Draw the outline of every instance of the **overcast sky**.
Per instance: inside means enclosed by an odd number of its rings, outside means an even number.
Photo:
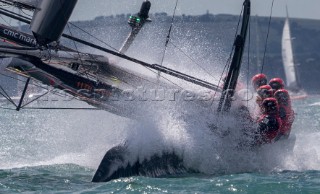
[[[78,3],[72,16],[71,20],[85,20],[92,19],[97,16],[104,15],[114,15],[124,13],[137,13],[143,0],[78,0]],[[206,13],[207,10],[213,14],[225,13],[239,15],[243,1],[244,0],[179,0],[177,12],[178,15],[184,14],[189,15],[197,15]],[[273,16],[283,17],[286,15],[285,6],[288,6],[290,17],[299,18],[303,18],[320,19],[320,0],[274,0]],[[152,4],[151,13],[164,12],[172,15],[176,0],[150,0]],[[269,16],[271,8],[272,0],[251,0],[252,4],[252,15]]]

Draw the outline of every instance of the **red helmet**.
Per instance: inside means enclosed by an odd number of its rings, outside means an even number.
[[[259,87],[257,91],[257,93],[262,99],[269,98],[273,97],[273,92],[271,86],[267,85],[262,85],[264,86]]]
[[[273,89],[276,91],[280,89],[283,89],[285,84],[284,85],[284,81],[280,78],[274,78],[270,80],[269,84],[272,88]]]
[[[251,81],[252,81],[252,82],[253,87],[256,91],[260,86],[267,85],[267,78],[265,74],[258,74],[254,76]]]
[[[279,89],[281,90],[277,90],[274,95],[280,105],[284,105],[287,106],[291,104],[291,103],[290,97],[288,91],[284,89]]]
[[[274,98],[267,98],[263,101],[262,106],[262,110],[264,114],[277,114],[279,111],[278,103],[276,99]]]

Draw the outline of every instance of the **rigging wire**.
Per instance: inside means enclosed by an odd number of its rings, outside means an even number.
[[[68,22],[69,24],[76,28],[85,33],[91,37],[99,41],[112,49],[118,52],[119,52],[119,50],[113,47],[104,41],[100,39],[95,36],[94,36],[88,32],[76,25],[71,22]]]
[[[86,33],[90,36],[105,44],[116,51],[119,52],[119,51],[106,43],[98,38],[94,36],[88,32],[77,26],[71,23],[70,24],[74,26],[80,30]],[[174,85],[182,89],[182,87],[165,77],[160,75],[160,77]],[[157,84],[149,80],[139,76],[133,74],[128,72],[126,72],[139,78],[154,84]],[[144,67],[148,70],[155,74],[157,74],[157,72],[147,67]],[[137,87],[133,85],[128,83],[127,84],[132,86],[135,87]]]
[[[181,87],[176,84],[168,79],[162,76],[161,76],[162,78],[175,85],[181,88]],[[85,31],[79,27],[77,25],[77,28],[87,33],[91,36],[94,37],[99,40],[99,39],[89,33]],[[155,83],[151,81],[141,77],[137,76],[138,77],[141,79],[143,79],[151,83],[152,83],[156,84]],[[30,50],[28,49],[32,50],[35,49],[36,51],[36,48],[21,48],[22,50],[26,49],[24,50]],[[153,73],[157,74],[155,73],[157,72],[150,70],[152,69],[146,68]],[[72,54],[66,51],[66,54],[67,52],[70,56],[74,56]],[[11,13],[14,14],[18,16],[20,16],[20,15],[13,12]],[[86,74],[87,71],[84,72],[79,75]],[[23,17],[30,20],[29,18],[22,16]],[[25,81],[19,80],[23,82]],[[106,44],[108,43],[103,42]],[[73,24],[71,23],[70,23],[71,25]],[[8,48],[10,48],[9,45]],[[118,51],[115,49],[114,49],[114,50]],[[70,26],[69,29],[70,31]],[[71,31],[70,33],[72,34]],[[79,55],[79,50],[78,53]],[[131,86],[133,86],[132,84]]]
[[[62,108],[46,107],[26,107],[28,108],[24,108],[22,109],[31,110],[95,110],[99,111],[102,109],[94,108]]]
[[[1,2],[0,7],[5,7],[5,8],[13,6],[11,5],[6,4],[6,2],[3,2],[3,0],[0,0],[0,4]]]
[[[80,54],[80,51],[79,51],[75,41],[72,41],[74,45],[80,61],[82,66],[83,64],[84,66],[84,63]],[[67,23],[68,30],[71,36],[73,36],[73,35],[70,28],[69,23]],[[83,72],[87,77],[89,80],[87,72],[85,71]]]
[[[116,51],[118,51],[118,50],[110,45],[104,41],[91,34],[78,26],[70,22],[67,23],[69,24],[76,28],[92,37],[97,40],[101,42],[112,49]],[[167,37],[166,46],[166,48],[168,44],[170,39],[170,36],[173,24],[176,10],[177,8],[178,0],[177,0],[176,5],[174,11],[174,12],[170,29],[169,28],[169,33]],[[185,53],[179,48],[177,46],[170,42],[172,44],[177,48],[186,56],[196,64],[203,70],[211,76],[212,76],[211,74],[197,63],[189,56]],[[14,12],[9,11],[10,13],[15,15],[18,16],[25,18],[23,19],[31,20],[31,19],[25,16],[23,16]],[[175,85],[177,86],[179,86],[166,78],[162,76],[159,77],[161,77]],[[26,13],[21,9],[24,14],[28,16],[31,16]],[[152,69],[146,68],[149,69],[151,72],[156,74],[156,72],[151,70]],[[68,26],[70,34],[72,35],[72,33],[70,31],[70,27]],[[86,70],[85,72],[80,74],[81,75],[86,73]],[[164,57],[163,58],[161,64],[163,63]],[[6,6],[8,7],[8,5],[3,5]],[[70,56],[72,56],[71,53]],[[7,9],[6,11],[8,11]],[[81,61],[81,58],[80,59]]]
[[[181,52],[192,61],[200,67],[202,67],[197,63],[196,63],[194,59],[193,59],[184,52],[171,41],[170,41],[172,29],[173,27],[174,21],[176,14],[177,7],[179,2],[179,0],[176,0],[176,2],[172,18],[170,27],[168,33],[167,37],[166,38],[165,48],[163,54],[160,65],[163,66],[163,64],[166,53],[168,47],[168,43],[170,43],[171,44]],[[160,77],[166,80],[180,88],[183,89],[182,87],[168,79],[162,76],[161,75],[159,71],[158,72],[158,80]],[[152,72],[155,73],[157,73],[149,68],[146,68],[148,69]],[[207,72],[209,74],[204,68],[202,69]]]
[[[77,46],[75,41],[73,41],[74,46],[78,55],[81,65],[84,65],[84,63],[81,56],[80,52]],[[65,20],[67,23],[67,27],[69,32],[71,36],[73,36],[68,20],[67,15],[66,17],[65,12],[63,15]],[[85,78],[89,79],[89,75],[88,75],[87,71],[90,71],[88,70],[90,69],[86,70],[83,72],[82,73],[87,77]],[[59,2],[62,8],[63,4],[61,1],[62,0],[59,0]],[[91,65],[92,67],[92,62]]]
[[[51,91],[48,91],[43,94],[39,96],[34,99],[33,99],[22,106],[20,107],[23,108],[36,101],[46,95],[50,93],[53,89],[54,90],[53,88]]]
[[[50,93],[55,89],[51,89],[53,90],[47,92],[28,103],[23,106],[24,107],[28,105],[42,97],[49,93]],[[6,77],[10,77],[9,78],[17,80],[21,82],[25,83],[25,81],[20,80],[17,78],[0,73],[2,75]],[[168,79],[164,77],[162,78],[164,79],[180,88],[183,88],[181,87]],[[138,76],[136,77],[138,77],[152,83],[151,81]],[[25,49],[29,50],[30,49],[32,50],[33,48],[22,48],[20,49]],[[60,96],[61,96],[60,93],[57,92],[57,94],[53,93],[54,94]],[[146,68],[149,69],[151,71],[156,74],[157,73],[151,70],[152,69]],[[38,85],[32,84],[33,85],[40,87]],[[12,48],[9,46],[7,46],[7,48]],[[82,100],[77,99],[77,100],[81,101]],[[45,88],[43,87],[42,87],[40,88]],[[12,103],[14,102],[12,101],[11,101]],[[70,52],[69,54],[71,55]],[[47,89],[46,87],[45,89]]]
[[[11,25],[12,19],[12,18],[9,18],[9,22]],[[15,7],[12,7],[12,12],[14,12]]]
[[[177,7],[179,0],[176,0],[176,2],[172,18],[170,27],[169,28],[168,34],[166,38],[165,46],[163,54],[160,65],[163,66],[163,64],[166,53],[169,41],[170,41],[171,35],[172,30],[173,26],[176,13]],[[158,72],[158,77],[160,76],[160,72]]]
[[[174,85],[180,88],[181,89],[182,89],[184,88],[180,86],[176,83],[175,83],[169,79],[161,75],[160,76],[161,78],[168,81],[169,82]],[[157,72],[156,71],[151,69],[152,68],[144,67],[155,74],[157,74]]]
[[[31,17],[33,16],[27,13],[22,9],[20,9],[22,13],[26,15],[27,16]]]
[[[25,110],[87,110],[94,111],[92,110],[101,111],[101,109],[95,108],[63,108],[47,107],[28,107],[24,108],[21,109]],[[0,107],[0,109],[4,110],[8,110],[15,111],[17,110],[15,109],[4,107]]]
[[[105,44],[109,47],[118,52],[119,52],[119,51],[111,46],[105,42],[101,40],[95,36],[94,36],[88,32],[79,27],[74,24],[73,25],[70,21],[68,24],[70,24],[77,28],[83,32],[84,32],[90,36],[101,42]],[[171,31],[172,26],[174,21],[175,14],[176,8],[177,10],[177,5],[179,0],[177,0],[172,21],[168,36],[167,38],[169,37],[169,40],[168,38],[166,44],[166,48],[168,43],[169,42]],[[162,79],[166,80],[172,84],[182,89],[182,87],[165,77],[160,75],[158,71],[158,80],[161,76]],[[148,70],[155,74],[157,74],[157,72],[147,67],[144,67]],[[151,81],[146,79],[139,76],[136,77],[140,77],[138,78],[146,80],[149,82],[152,83],[156,84],[155,83]]]
[[[1,86],[0,86],[4,93],[3,95],[2,91],[0,94],[3,96],[10,102],[16,106],[12,99],[10,97]],[[41,95],[29,102],[22,106],[23,107],[24,107],[39,99],[44,96],[51,92],[53,89],[51,91],[47,91],[47,92]],[[26,19],[30,19],[26,17],[21,15],[22,14],[17,14],[14,12],[8,11],[10,10],[5,10],[17,16],[19,16]],[[79,52],[77,47],[75,41],[73,41],[75,45],[76,50],[79,56],[81,63],[83,63],[82,59],[81,58],[80,52]],[[21,81],[17,78],[11,77],[13,76],[8,76],[1,73],[3,75],[7,77]],[[33,48],[23,48],[20,50],[33,50]],[[6,23],[10,26],[11,26],[4,18],[3,19],[1,15],[0,16],[5,22]],[[68,28],[71,35],[72,37],[72,33],[70,29],[70,27],[68,24]],[[5,48],[9,48],[11,47],[7,47]],[[24,80],[23,82],[25,82]]]
[[[270,28],[272,17],[273,12],[274,0],[272,1],[271,10],[271,11],[269,19],[268,28],[266,39],[264,53],[263,60],[260,73],[263,73],[265,62],[265,58],[267,50],[267,46],[270,30]]]
[[[49,91],[50,90],[46,87],[32,83],[29,83],[29,85],[35,86],[37,87],[48,91],[48,93],[58,96],[62,97],[66,97],[62,95],[59,91],[55,91],[55,88],[53,88],[53,89]],[[0,76],[1,75],[8,78],[15,80],[19,82],[26,83],[26,81],[16,78],[12,76],[7,75],[0,72]],[[79,101],[81,101],[76,98],[73,98]],[[0,86],[1,88],[1,84]]]
[[[11,27],[11,24],[6,21],[2,16],[1,14],[0,17],[7,25]]]
[[[74,24],[70,23],[72,22],[67,22],[68,31],[72,37],[73,35],[71,31],[70,25],[71,25],[85,33],[99,41],[103,43],[112,49],[113,49],[118,52],[118,50],[108,44],[100,39],[92,35],[83,29],[82,29]],[[83,75],[87,77],[87,79],[89,79],[89,75],[88,73],[92,68],[90,68],[90,67],[86,69],[85,68],[83,72],[79,72],[78,71],[79,75]],[[78,53],[79,58],[81,62],[81,65],[84,65],[84,63],[81,57],[80,52],[77,46],[75,41],[73,40],[74,45],[77,53]],[[95,78],[98,82],[99,78],[96,73],[96,78]],[[59,0],[60,4],[62,5],[61,0]],[[65,19],[67,20],[66,16],[64,14]],[[99,62],[94,59],[92,60],[97,62]],[[91,62],[90,65],[92,67],[93,65]]]
[[[93,35],[76,25],[70,22],[68,23],[73,26],[83,32],[87,34],[97,40],[103,43],[107,46],[116,51],[119,52],[119,50],[111,46],[107,43]],[[163,76],[159,76],[162,78],[165,80],[166,80],[172,84],[177,86],[178,87],[182,89],[182,87],[165,77]],[[155,83],[142,77],[138,76],[136,77],[140,77],[138,78],[142,79],[151,83],[155,84]],[[155,74],[157,74],[157,72],[152,70],[152,69],[145,67],[145,68]],[[128,72],[126,72],[132,75],[134,75]],[[128,83],[126,83],[132,86],[134,86]],[[168,44],[167,42],[166,45]],[[173,21],[172,22],[173,24]]]
[[[11,79],[15,80],[19,82],[25,83],[27,82],[18,78],[16,78],[12,76],[4,74],[0,72],[0,75]],[[43,89],[47,89],[47,88],[40,85],[35,84],[31,83],[28,85],[31,85],[39,87]]]
[[[115,51],[119,51],[117,49],[111,46],[107,43],[100,39],[99,39],[96,37],[92,35],[88,32],[74,24],[70,22],[67,23],[69,24],[80,30],[85,33],[99,41],[103,43],[107,46],[115,50]],[[22,13],[26,15],[26,16],[19,14],[16,13],[11,11],[2,9],[2,10],[10,13],[23,18],[27,20],[32,20],[29,18],[25,16],[33,17],[31,15],[25,12],[22,8],[16,7],[17,8],[20,10],[21,10]],[[0,7],[15,7],[14,5],[10,5],[4,4],[6,5],[0,5]],[[2,2],[1,0],[0,2]],[[61,1],[60,2],[61,4]]]
[[[0,95],[1,95],[5,98],[11,103],[15,106],[17,106],[13,101],[11,98],[6,92],[0,84],[0,90],[1,88]]]
[[[0,10],[4,11],[13,15],[20,17],[25,20],[31,20],[31,19],[27,17],[20,14],[18,14],[12,11],[6,9],[0,8]]]
[[[93,64],[94,63],[90,63],[90,67],[86,68],[82,72],[78,71],[78,75],[82,75],[86,77],[87,79],[91,79],[89,77],[88,71],[89,73],[92,68]],[[89,33],[77,26],[72,24],[71,22],[67,22],[67,25],[68,30],[71,36],[73,36],[72,32],[71,31],[70,25],[72,25],[77,28],[86,33],[94,37]],[[74,40],[72,41],[73,43],[77,53],[82,66],[84,66],[84,62],[82,58],[79,50],[77,46],[75,41]],[[102,42],[113,49],[115,49],[114,48],[108,45],[108,44],[97,38],[94,38]],[[97,82],[99,79],[99,78],[96,73],[95,78]],[[64,19],[67,21],[69,21],[68,20],[65,14],[64,15]],[[62,3],[61,0],[59,2],[62,7]],[[70,53],[66,52],[73,57],[74,56]],[[92,60],[97,62],[99,62],[94,59]]]
[[[8,108],[4,107],[0,107],[0,109],[5,110],[17,111],[15,110],[17,109]]]
[[[60,91],[55,91],[55,88],[53,88],[50,90],[47,89],[47,88],[41,87],[47,90],[48,91],[44,93],[37,97],[38,98],[33,99],[22,106],[21,108],[25,109],[29,109],[28,107],[26,108],[25,107],[38,100],[44,96],[50,93],[55,95],[57,96],[64,97],[66,97],[59,92]],[[5,90],[0,85],[0,90],[1,88],[4,93],[0,92],[0,95],[4,96],[6,99],[16,107],[18,106],[14,103],[14,102],[7,93],[7,97],[3,94],[6,94]],[[1,75],[20,81],[19,79],[3,74]],[[69,109],[79,109],[87,110],[85,109],[91,110],[91,108],[68,108]],[[78,101],[82,101],[81,100],[74,96],[72,96],[72,100],[74,99]],[[1,107],[0,107],[0,109],[14,110],[16,109],[12,109]],[[38,108],[41,109],[51,109],[49,108]],[[55,109],[59,109],[61,108],[52,108]],[[31,108],[34,109],[39,109],[37,108]],[[34,84],[29,84],[32,85],[36,85]],[[66,109],[66,108],[62,108],[62,109]],[[24,82],[25,84],[25,81],[21,81]],[[60,85],[61,87],[63,86],[61,85]]]
[[[219,86],[220,84],[223,80],[222,80],[226,70],[228,70],[230,67],[232,58],[232,54],[233,54],[235,49],[235,45],[233,45],[229,56],[222,72],[219,80],[217,85]],[[244,7],[242,7],[241,12],[240,12],[238,21],[235,34],[234,36],[234,40],[235,42],[238,33],[241,21],[241,15],[242,15],[244,11]],[[213,96],[213,100],[212,100],[211,104],[212,106],[213,102],[214,101],[217,94],[217,91],[215,91]]]
[[[0,48],[8,49],[23,50],[28,50],[32,51],[35,50],[39,50],[37,48],[31,47],[18,47],[7,45],[0,45]]]
[[[171,41],[168,42],[175,47],[177,49],[190,60],[194,63],[199,67],[210,76],[214,78],[214,76],[210,73],[209,72],[209,71],[197,62],[196,61],[195,59],[194,59],[185,52],[175,44]]]

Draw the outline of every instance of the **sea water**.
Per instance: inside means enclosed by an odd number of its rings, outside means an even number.
[[[244,153],[240,157],[238,151],[232,151],[233,157],[228,157],[225,152],[227,145],[221,145],[214,149],[201,144],[185,130],[189,123],[177,120],[155,123],[159,126],[154,128],[151,123],[138,123],[101,111],[65,110],[25,110],[18,112],[7,110],[0,110],[0,193],[15,193],[19,192],[34,193],[234,193],[320,193],[320,145],[319,141],[320,109],[318,98],[310,98],[293,102],[296,115],[296,119],[292,129],[292,136],[296,136],[296,141],[292,150],[286,151],[280,147],[270,147],[262,158],[259,154]],[[202,170],[202,174],[190,174],[182,176],[157,178],[137,177],[122,178],[105,183],[91,183],[91,179],[105,152],[112,147],[125,142],[130,135],[145,146],[151,145],[156,146],[166,145],[175,146],[182,150],[177,144],[181,143],[189,152],[194,154],[195,158],[190,154],[185,159]],[[172,135],[167,138],[157,130],[162,129],[165,125],[168,129],[167,134],[171,130]],[[202,156],[196,153],[206,148],[207,152]],[[201,130],[201,125],[197,128],[191,126],[196,130]],[[151,143],[155,140],[158,142],[161,138],[161,143]],[[138,134],[140,129],[144,135]],[[243,165],[244,160],[247,165]]]

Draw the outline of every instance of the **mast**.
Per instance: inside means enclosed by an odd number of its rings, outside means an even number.
[[[239,35],[237,35],[234,44],[235,49],[231,64],[224,84],[218,108],[218,112],[228,112],[230,109],[232,102],[232,98],[234,95],[238,79],[240,72],[241,65],[243,53],[244,51],[247,33],[248,28],[249,24],[251,8],[251,4],[250,0],[245,0],[243,5],[244,9],[242,21],[241,31]]]

